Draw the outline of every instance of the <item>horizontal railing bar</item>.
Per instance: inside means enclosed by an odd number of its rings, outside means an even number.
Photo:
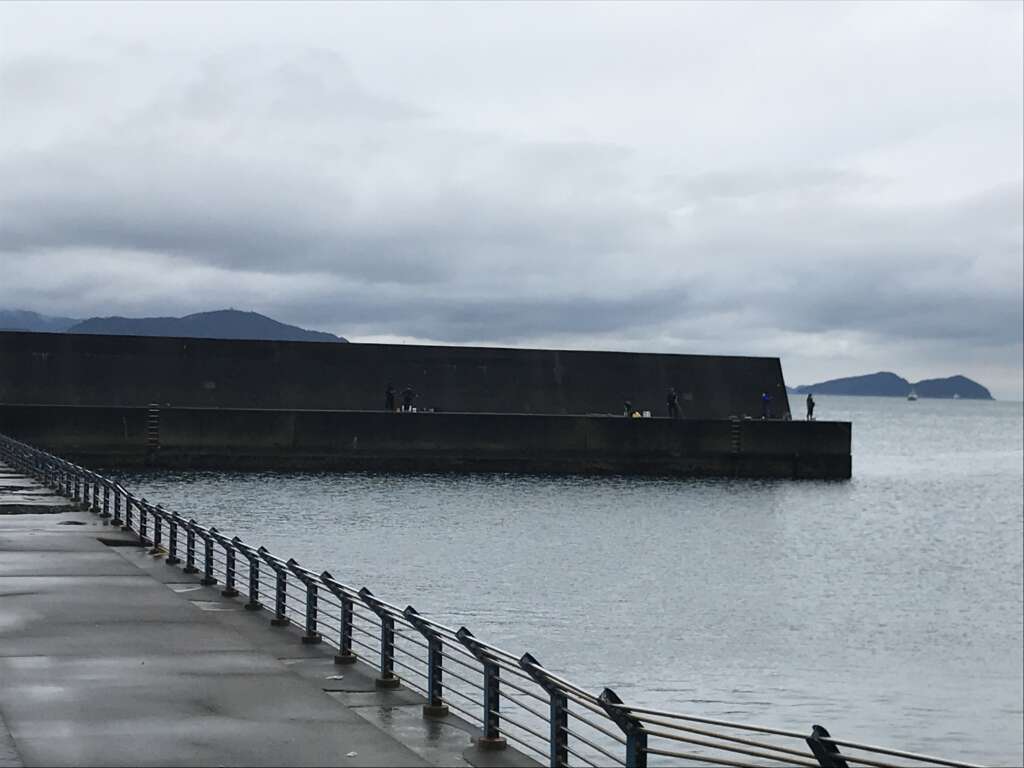
[[[462,667],[477,673],[482,673],[482,666],[478,662],[474,665],[460,659],[449,654],[443,649],[441,652],[442,657]]]
[[[529,712],[541,720],[546,723],[550,723],[550,717],[549,713],[536,710],[520,701],[519,699],[505,695],[506,701],[517,708]],[[505,683],[504,681],[500,684],[504,687]]]
[[[367,644],[353,637],[350,640],[352,644],[359,646],[369,651],[374,654],[378,653],[379,649],[371,645]],[[372,665],[371,666],[377,667],[378,665],[370,659],[363,659]]]
[[[482,721],[478,714],[475,714],[453,703],[446,696],[441,699],[448,707],[466,716],[471,723],[481,724]],[[446,693],[450,693],[454,691],[446,689]]]
[[[458,688],[450,686],[445,686],[445,697],[449,694],[454,694],[471,703],[478,707],[482,705],[480,701],[472,697]]]
[[[414,674],[419,675],[425,678],[427,677],[426,673],[419,669],[415,668],[400,661],[392,658],[391,660],[394,665],[401,667],[409,671]]]
[[[394,649],[396,654],[403,657],[407,657],[415,660],[425,665],[428,665],[428,658],[420,655],[412,651],[396,645]]]
[[[483,691],[483,685],[467,678],[445,667],[443,673],[445,677],[449,677],[449,676],[462,681],[474,688]]]
[[[624,745],[627,741],[622,735],[604,727],[576,713],[569,709],[568,714],[569,716],[585,723],[590,727],[600,732]]]
[[[428,660],[397,648],[396,647],[393,653],[384,652],[384,657],[397,662],[398,655],[395,655],[399,653],[403,654],[402,658],[409,657],[426,665]]]
[[[351,629],[356,632],[359,632],[369,637],[374,638],[378,638],[378,633],[366,629],[353,622]]]
[[[915,760],[932,763],[936,765],[947,766],[954,768],[984,768],[981,765],[956,761],[915,753],[907,752],[838,739],[831,737],[819,737],[820,741],[840,746]],[[845,752],[843,756],[847,760]]]
[[[609,752],[600,746],[575,732],[565,728],[560,728],[561,731],[586,744],[603,755],[613,760],[620,760],[619,757]]]
[[[759,751],[747,749],[737,746],[725,745],[702,739],[680,736],[649,729],[645,729],[649,736],[659,736],[673,741],[694,744],[718,750],[781,762],[790,765],[803,766],[807,768],[820,768],[820,763],[805,760],[798,760],[788,756],[778,756]]]
[[[518,677],[531,683],[537,685],[537,681],[528,673],[519,666],[514,666],[502,660],[497,660],[497,665],[503,670],[509,671]]]
[[[411,643],[419,646],[425,649],[429,650],[430,647],[429,644],[424,642],[420,639],[396,630],[395,635],[404,639]]]
[[[500,718],[501,724],[501,730],[504,732],[505,723],[509,723],[537,737],[546,742],[549,737],[536,731],[514,718],[509,716],[507,711],[489,710],[490,713]]]
[[[508,687],[513,689],[544,703],[548,703],[550,698],[524,688],[504,678],[501,681],[501,688]]]
[[[502,729],[500,732],[509,740],[520,746],[531,750],[542,757],[547,758],[548,755],[546,751],[532,744],[528,741]]]
[[[582,699],[576,696],[573,692],[562,690],[562,692],[570,701],[589,710],[602,717],[607,718],[608,716],[607,712],[597,705],[592,703],[588,700]]]
[[[748,730],[800,739],[806,739],[808,735],[764,726],[745,724],[718,720],[670,712],[663,710],[635,707],[623,704],[608,704],[607,706],[622,710],[635,716],[637,713],[654,715],[676,719],[734,728],[742,730]],[[636,719],[643,721],[641,716]]]
[[[580,760],[585,764],[591,768],[598,768],[597,764],[591,762],[585,757],[568,746],[565,746],[566,751]],[[613,764],[618,765],[625,765],[624,761],[618,760]]]
[[[763,768],[762,764],[739,762],[722,758],[712,757],[659,749],[648,748],[644,751],[649,754],[685,759],[693,761],[699,764],[708,763],[719,765],[731,766],[734,768]]]
[[[641,722],[655,724],[675,729],[708,736],[719,739],[770,749],[795,755],[801,757],[809,757],[813,756],[807,751],[799,751],[784,747],[776,746],[765,742],[761,742],[726,734],[717,734],[713,732],[656,718],[648,718]],[[675,738],[668,735],[666,738]],[[801,741],[805,743],[806,737]],[[655,732],[647,729],[651,733]]]

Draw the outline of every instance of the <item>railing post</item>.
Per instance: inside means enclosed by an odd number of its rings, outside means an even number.
[[[647,734],[642,723],[625,708],[621,699],[609,688],[605,688],[598,698],[598,702],[605,710],[609,717],[626,735],[626,755],[625,764],[626,768],[647,768]]]
[[[110,489],[108,484],[104,482],[103,491],[102,511],[99,517],[106,519],[112,517],[109,511],[110,503]]]
[[[186,556],[185,565],[181,572],[188,574],[195,574],[199,572],[195,564],[195,528],[196,524],[194,519],[190,519],[185,523],[186,529]]]
[[[91,510],[94,513],[100,513],[99,498],[99,483],[97,475],[93,475]]]
[[[145,544],[149,542],[148,536],[147,519],[147,514],[148,503],[146,499],[142,497],[141,501],[137,505],[137,509],[139,517],[138,535],[142,543]]]
[[[344,587],[334,579],[326,569],[320,576],[321,580],[328,589],[339,601],[341,607],[338,648],[340,652],[334,656],[334,663],[338,665],[354,664],[357,658],[353,651],[353,620],[354,616],[353,601]]]
[[[125,499],[125,518],[123,526],[122,525],[123,530],[131,530],[132,526],[132,506],[134,499],[130,494],[126,494]]]
[[[830,734],[825,728],[819,725],[812,725],[812,733],[806,741],[821,768],[848,768],[848,764],[840,753],[837,746],[828,741],[823,741],[821,737],[829,738]]]
[[[175,512],[171,512],[169,518],[168,525],[169,529],[168,540],[168,553],[165,562],[168,566],[174,566],[181,562],[177,555],[178,535],[178,527],[180,519],[179,515]]]
[[[458,639],[483,666],[484,689],[483,694],[483,715],[484,735],[476,740],[478,748],[488,750],[503,750],[507,745],[505,738],[500,735],[500,667],[477,642],[472,633],[466,627],[461,627],[456,634]]]
[[[114,509],[113,517],[110,521],[111,525],[119,527],[123,525],[124,522],[121,518],[121,507],[122,495],[120,486],[115,486],[114,493],[114,501],[113,505]]]
[[[260,559],[258,553],[244,543],[237,536],[232,539],[232,543],[237,550],[241,552],[247,558],[248,562],[249,585],[248,590],[248,600],[244,607],[248,610],[259,610],[263,607],[259,601],[260,587],[259,581],[260,567]]]
[[[236,554],[232,542],[213,528],[210,531],[211,536],[221,545],[225,553],[226,562],[225,569],[225,584],[224,588],[221,592],[221,596],[231,598],[236,597],[240,594],[236,588]]]
[[[375,687],[379,689],[392,689],[400,687],[400,679],[394,672],[394,618],[372,594],[369,589],[364,587],[359,592],[359,596],[378,617],[381,623],[380,652],[379,665],[381,676],[375,679]]]
[[[213,540],[211,534],[216,532],[216,528],[212,528],[208,531],[202,530],[198,531],[199,537],[203,539],[204,545],[204,562],[203,577],[200,581],[200,585],[207,586],[216,585],[218,581],[214,574]]]
[[[323,640],[317,630],[318,618],[318,592],[316,582],[298,564],[294,559],[290,558],[286,564],[289,569],[304,584],[306,591],[306,599],[304,625],[305,633],[301,639],[303,644],[318,644]]]
[[[162,525],[163,511],[161,506],[157,505],[155,508],[150,505],[149,510],[153,517],[153,532],[152,547],[149,551],[149,555],[160,555],[162,552]]]
[[[550,711],[549,720],[550,725],[549,744],[549,765],[553,768],[561,768],[569,764],[568,737],[568,699],[564,690],[544,672],[543,666],[530,653],[524,653],[519,662],[521,667],[549,696]]]
[[[287,581],[287,571],[264,547],[260,547],[258,553],[274,571],[276,576],[275,587],[275,601],[274,616],[269,623],[273,626],[278,627],[285,627],[290,623],[287,617]]]
[[[427,695],[428,703],[423,706],[423,717],[440,718],[449,714],[449,709],[443,700],[443,643],[439,634],[422,617],[411,605],[406,607],[403,613],[407,621],[428,640]]]
[[[74,474],[74,492],[73,499],[77,502],[81,503],[80,492],[80,477],[77,471]]]

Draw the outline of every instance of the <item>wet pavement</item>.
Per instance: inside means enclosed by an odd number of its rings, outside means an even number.
[[[240,600],[227,598],[135,545],[133,537],[0,464],[0,768],[43,765],[274,765],[417,766],[440,765],[515,766],[537,765],[514,751],[480,752],[471,743],[478,730],[450,715],[443,720],[424,719],[420,711],[424,700],[409,689],[376,690],[373,669],[360,663],[337,667],[330,647],[304,645],[296,628],[270,628],[268,613],[244,611]]]

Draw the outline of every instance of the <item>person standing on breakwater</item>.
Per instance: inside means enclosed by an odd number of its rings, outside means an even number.
[[[815,404],[812,394],[809,392],[807,396],[806,403],[807,412],[806,416],[806,420],[810,421],[814,419],[813,415]]]
[[[771,412],[770,408],[771,396],[766,392],[762,392],[761,398],[762,410],[762,419],[767,419],[771,418]]]
[[[679,418],[680,412],[678,402],[678,396],[674,387],[669,387],[666,398],[668,414],[669,418]]]
[[[393,412],[396,410],[395,405],[395,392],[393,384],[389,382],[385,392],[385,410],[389,412]]]
[[[411,385],[407,385],[402,394],[403,400],[402,410],[405,412],[411,412],[413,407],[413,402],[417,395]]]

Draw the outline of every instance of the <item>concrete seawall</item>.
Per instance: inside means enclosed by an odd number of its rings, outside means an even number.
[[[148,431],[146,407],[81,407],[61,405],[0,405],[0,431],[91,465],[240,469],[315,469],[413,471],[489,471],[603,473],[691,476],[708,475],[795,478],[850,478],[850,423],[755,420],[678,419],[478,413],[431,413],[395,414],[379,411],[335,411],[187,408],[161,408],[155,415],[155,430]]]
[[[664,415],[666,387],[676,387],[684,417],[717,419],[761,415],[761,392],[771,394],[773,412],[781,417],[790,411],[779,358],[432,346],[255,341],[10,332],[0,331],[0,403],[142,406],[152,402],[182,407],[366,410],[383,408],[386,383],[392,382],[398,391],[411,384],[420,395],[417,406],[451,412],[592,414],[621,413],[623,401],[629,399],[635,407]]]

